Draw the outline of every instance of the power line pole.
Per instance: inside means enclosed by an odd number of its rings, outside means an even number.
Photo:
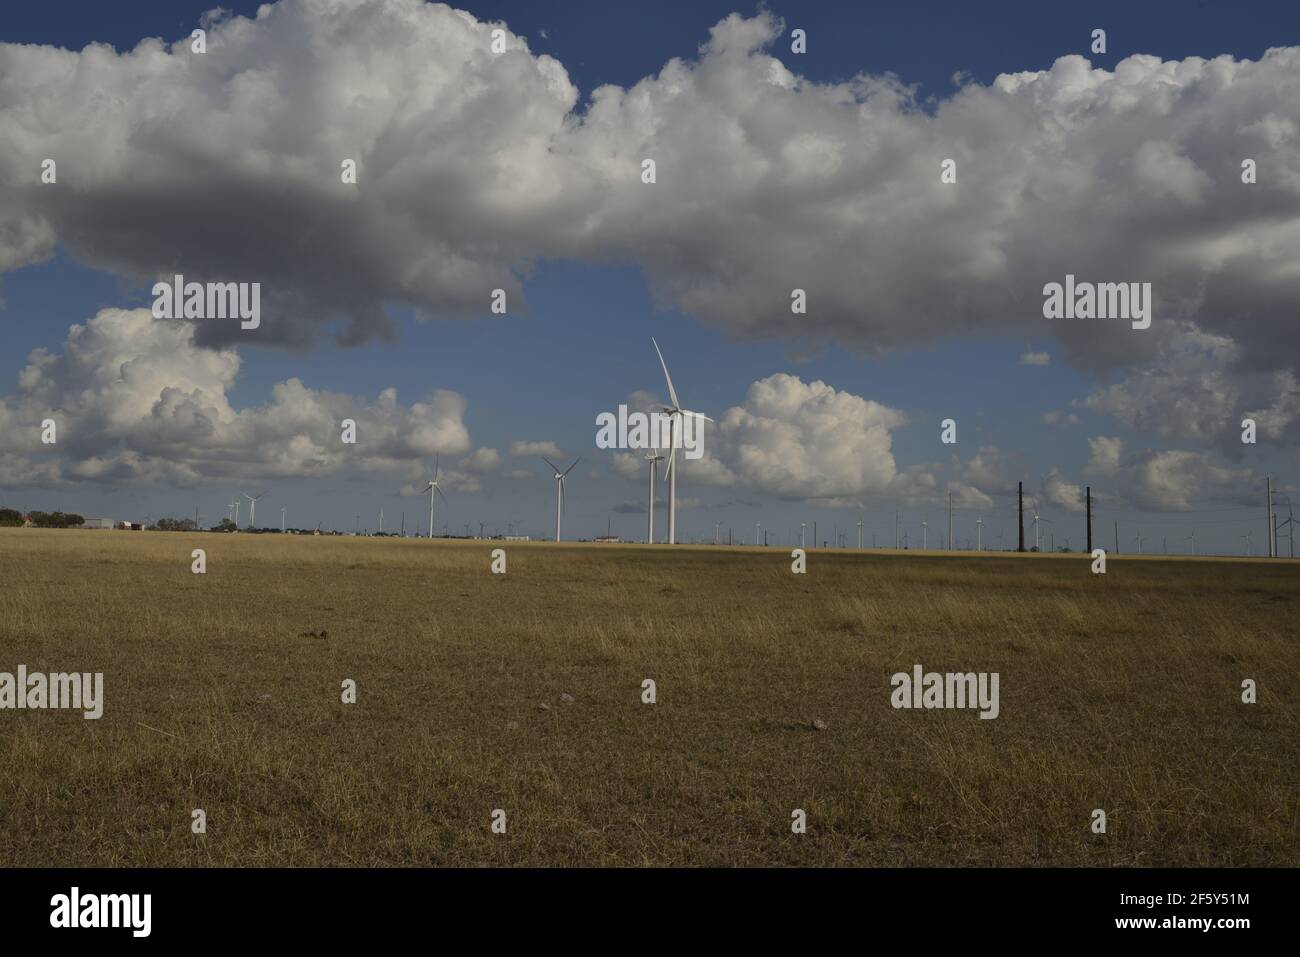
[[[1271,476],[1266,476],[1267,514],[1267,533],[1269,552],[1269,557],[1272,558],[1276,557],[1276,546],[1274,522],[1273,502],[1271,482]]]
[[[1018,482],[1018,503],[1019,525],[1019,535],[1018,552],[1025,552],[1024,539],[1023,508],[1023,482]]]
[[[948,493],[948,523],[947,546],[947,550],[952,550],[952,494],[950,490]]]
[[[1087,541],[1087,551],[1090,555],[1093,549],[1092,542],[1092,514],[1091,505],[1090,486],[1086,488],[1086,503]]]

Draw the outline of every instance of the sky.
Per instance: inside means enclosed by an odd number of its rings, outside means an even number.
[[[596,415],[668,399],[652,337],[659,343],[683,406],[707,414],[704,459],[680,464],[678,537],[791,544],[803,522],[822,539],[893,545],[896,522],[910,545],[943,543],[951,492],[957,544],[1014,545],[1016,482],[1056,547],[1083,545],[1082,488],[1091,486],[1098,543],[1155,552],[1264,550],[1264,476],[1273,476],[1283,510],[1300,474],[1299,340],[1291,334],[1300,282],[1300,10],[1290,3],[915,4],[908,5],[528,2],[434,6],[411,0],[282,0],[276,4],[15,4],[0,24],[0,482],[3,505],[133,520],[195,514],[212,524],[240,492],[260,493],[258,524],[350,530],[428,526],[423,488],[436,462],[440,473],[439,531],[554,535],[555,481],[541,457],[581,463],[566,481],[565,537],[645,537],[646,466],[638,453],[596,448]],[[261,283],[261,323],[153,318],[153,282],[179,273],[192,280]],[[1043,316],[1044,286],[1069,275],[1083,281],[1152,284],[1152,322]],[[356,445],[340,441],[340,420],[358,422]],[[41,443],[41,421],[54,417],[59,440]],[[357,161],[357,183],[340,181],[344,158]],[[492,290],[505,291],[506,315],[490,313]],[[1257,442],[1241,442],[1245,416],[1257,421]],[[205,52],[191,50],[190,30],[207,29]],[[805,290],[807,313],[791,312],[792,289]],[[505,53],[491,50],[493,28],[505,29]],[[1094,29],[1106,30],[1106,53],[1092,52]],[[942,442],[942,420],[954,419],[956,443]],[[56,161],[56,182],[41,182],[44,159]],[[641,182],[644,159],[656,161],[655,183]],[[805,30],[806,53],[792,52],[793,30]]]

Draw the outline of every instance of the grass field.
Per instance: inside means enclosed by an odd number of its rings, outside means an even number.
[[[1110,559],[1106,576],[1091,575],[1086,557],[810,551],[807,575],[791,575],[789,550],[507,544],[508,573],[490,575],[489,542],[0,529],[0,671],[104,671],[106,710],[98,722],[71,712],[0,710],[0,865],[1296,865],[1300,852],[1300,566],[1271,561]],[[889,677],[920,662],[927,670],[1000,672],[1000,717],[981,721],[975,711],[893,710]],[[207,549],[207,574],[190,573],[193,547]],[[1258,682],[1258,704],[1241,704],[1242,679]],[[190,833],[193,808],[206,810],[207,834]],[[807,811],[808,833],[791,833],[792,809]],[[343,679],[358,682],[357,704],[340,702]],[[1107,811],[1107,834],[1091,833],[1092,809]],[[657,682],[657,704],[641,703],[642,679]],[[506,810],[507,834],[490,831],[494,808]]]

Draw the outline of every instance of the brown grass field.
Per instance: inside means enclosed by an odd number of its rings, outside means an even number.
[[[810,551],[807,575],[791,575],[788,549],[507,544],[508,574],[490,575],[490,542],[0,529],[0,671],[104,671],[106,713],[96,722],[70,711],[0,711],[0,866],[530,865],[1043,866],[1296,865],[1300,855],[1300,572],[1289,562],[1111,557],[1106,576],[1090,575],[1087,557]],[[979,721],[976,711],[893,710],[889,677],[920,662],[929,671],[999,671],[1001,717]],[[207,549],[207,574],[191,574],[191,548]],[[340,703],[342,679],[357,680],[358,703]],[[1258,704],[1241,703],[1242,679],[1258,682]],[[193,808],[207,811],[208,833],[190,833]],[[808,833],[791,833],[793,808],[807,810]],[[1091,833],[1092,809],[1107,810],[1107,834]],[[507,811],[507,834],[490,832],[492,809]],[[655,679],[658,703],[641,703],[641,681]]]

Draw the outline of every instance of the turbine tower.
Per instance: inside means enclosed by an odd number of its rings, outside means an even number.
[[[657,463],[665,458],[656,450],[646,452],[645,459],[649,464],[648,521],[647,544],[654,544],[654,521],[655,487],[657,476]]]
[[[255,528],[255,505],[258,500],[265,495],[265,491],[255,496],[250,496],[246,493],[242,493],[250,502],[250,528]]]
[[[860,550],[862,547],[862,529],[864,525],[863,521],[860,520],[856,523],[858,531],[858,549]]]
[[[1190,535],[1184,538],[1184,540],[1190,540],[1191,546],[1191,554],[1194,555],[1196,554],[1195,543],[1195,528],[1193,527]]]
[[[446,501],[446,497],[439,486],[437,480],[439,472],[439,457],[435,456],[435,470],[432,478],[422,491],[428,491],[430,495],[429,524],[429,538],[433,539],[434,527],[435,495],[442,495],[444,502]]]
[[[686,416],[692,416],[712,422],[713,420],[703,414],[683,409],[679,402],[663,357],[656,340],[651,339],[661,363],[672,405],[661,407],[662,411],[668,413],[670,418],[670,452],[666,474],[669,485],[669,499],[668,544],[675,544],[675,517],[676,501],[675,494],[677,471],[675,464],[677,443],[676,434],[678,423]]]
[[[977,518],[976,527],[977,525],[977,551],[982,551],[982,528],[983,524],[982,515]]]
[[[581,456],[577,459],[566,469],[562,472],[551,462],[543,457],[544,461],[552,468],[557,485],[557,504],[555,541],[559,542],[561,538],[561,522],[564,494],[563,487],[564,479],[581,460]]]

